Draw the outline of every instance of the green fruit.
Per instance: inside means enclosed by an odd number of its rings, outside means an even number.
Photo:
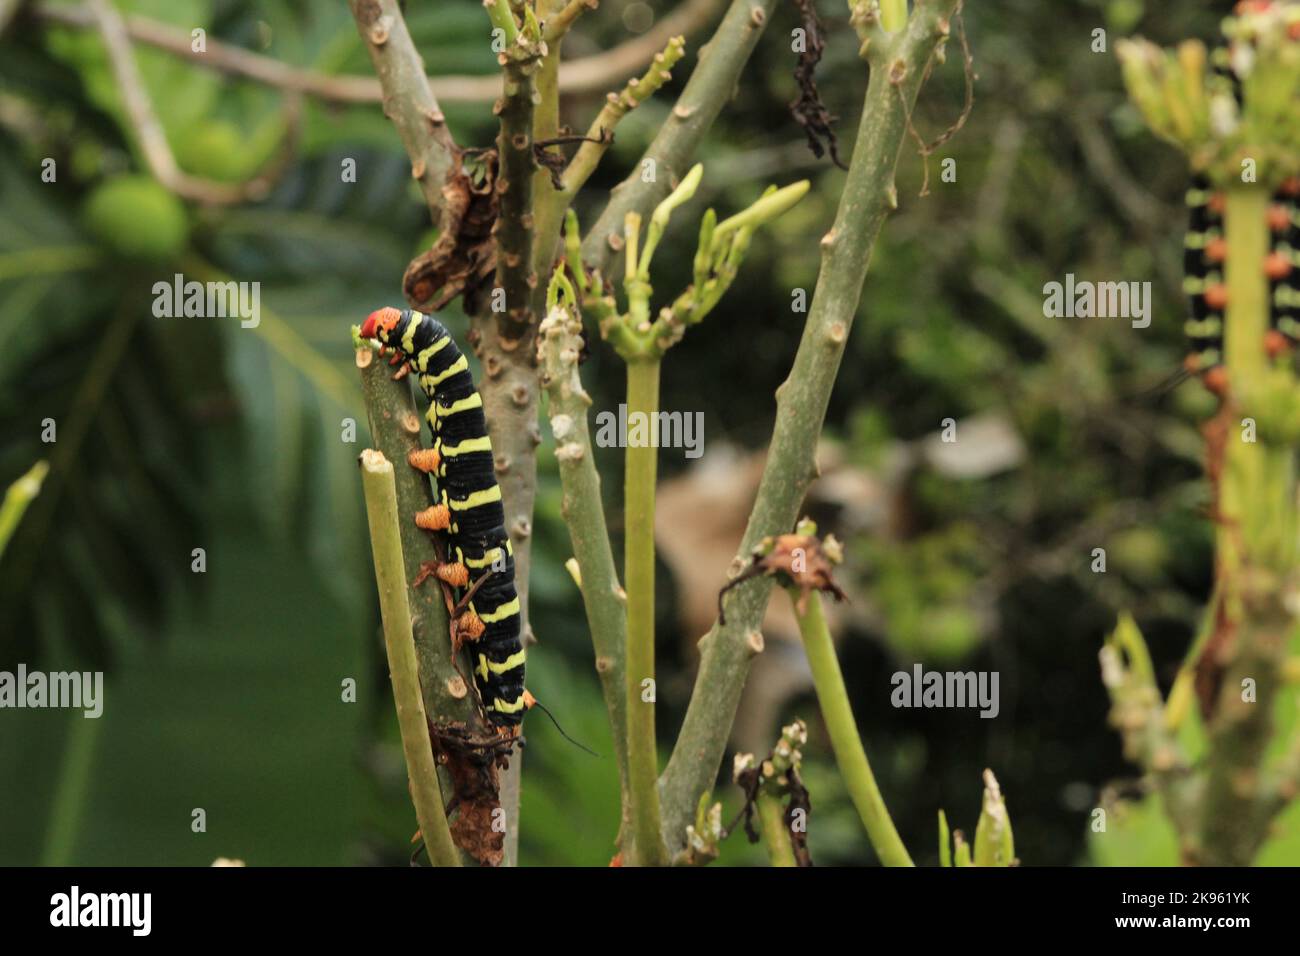
[[[246,178],[246,159],[250,148],[240,130],[230,123],[217,120],[206,120],[200,127],[189,132],[179,145],[177,152],[178,161],[184,169],[194,175],[222,182],[238,182]]]
[[[187,244],[189,227],[186,208],[181,201],[148,176],[124,175],[109,180],[95,188],[85,203],[84,214],[88,229],[115,254],[124,258],[151,263],[163,263],[174,259],[183,252]]]

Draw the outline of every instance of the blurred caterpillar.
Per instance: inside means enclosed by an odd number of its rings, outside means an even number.
[[[431,572],[454,587],[466,610],[457,620],[457,634],[473,642],[474,680],[490,723],[501,729],[515,729],[533,700],[524,688],[525,656],[520,637],[520,605],[515,585],[513,549],[504,527],[504,512],[480,395],[469,371],[467,361],[444,326],[432,317],[415,311],[386,308],[370,313],[359,335],[395,349],[411,366],[430,403],[427,415],[433,437],[433,447],[411,453],[409,464],[437,477],[438,503],[419,513],[415,520],[421,528],[448,533],[448,561]]]
[[[1223,319],[1228,300],[1224,271],[1228,248],[1223,229],[1223,194],[1212,189],[1207,179],[1198,176],[1186,195],[1191,217],[1185,242],[1184,289],[1190,299],[1191,313],[1184,326],[1191,350],[1186,361],[1187,372],[1201,376],[1210,390],[1220,394],[1227,383],[1223,368]],[[1269,206],[1267,223],[1272,246],[1263,266],[1270,283],[1270,328],[1264,344],[1270,357],[1277,357],[1300,341],[1300,270],[1297,258],[1300,242],[1300,179],[1286,179]]]
[[[1185,241],[1184,288],[1192,306],[1185,327],[1191,350],[1185,362],[1185,372],[1200,376],[1208,389],[1222,397],[1228,384],[1223,362],[1224,313],[1229,301],[1224,272],[1228,251],[1223,225],[1224,195],[1203,175],[1197,175],[1186,194],[1190,222]],[[1264,345],[1270,357],[1276,358],[1300,342],[1300,178],[1292,177],[1284,181],[1274,195],[1267,214],[1271,248],[1263,266],[1270,285],[1270,327]],[[1242,62],[1231,46],[1215,51],[1213,69],[1222,82],[1227,82],[1236,101],[1241,104],[1241,80],[1232,64]],[[1254,0],[1236,5],[1234,12],[1238,14],[1271,8],[1272,0]]]

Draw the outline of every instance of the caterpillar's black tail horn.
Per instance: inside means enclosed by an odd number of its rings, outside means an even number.
[[[567,734],[551,712],[543,705],[533,697],[531,706],[540,709],[552,722],[561,736],[582,750],[599,759],[601,755],[592,750]]]

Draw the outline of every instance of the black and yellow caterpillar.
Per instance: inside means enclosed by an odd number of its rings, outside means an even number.
[[[1185,237],[1184,290],[1190,301],[1190,313],[1184,328],[1191,349],[1184,365],[1187,372],[1200,376],[1208,389],[1222,396],[1227,384],[1223,361],[1224,314],[1228,300],[1224,271],[1228,250],[1223,224],[1224,197],[1204,174],[1197,174],[1186,194],[1190,223]],[[1270,283],[1270,327],[1264,346],[1270,356],[1277,357],[1300,342],[1300,178],[1287,178],[1274,195],[1267,214],[1271,248],[1263,266]],[[1239,106],[1242,101],[1241,82],[1234,69],[1230,46],[1215,51],[1213,72],[1228,83]],[[1268,7],[1268,2],[1256,2],[1255,7]],[[1246,5],[1237,3],[1237,12]]]
[[[429,315],[387,307],[371,314],[362,327],[360,335],[394,349],[409,363],[430,403],[427,415],[432,434],[432,448],[412,454],[411,464],[437,477],[437,503],[415,517],[419,527],[448,534],[448,559],[432,573],[454,587],[467,608],[457,622],[457,633],[473,642],[474,680],[490,724],[506,729],[520,724],[530,699],[524,688],[525,657],[520,634],[520,602],[516,592],[513,549],[504,526],[504,512],[480,394],[476,388],[465,357],[443,325]]]
[[[1224,270],[1228,249],[1223,228],[1223,194],[1214,190],[1207,179],[1198,175],[1185,195],[1191,218],[1185,240],[1184,289],[1190,301],[1190,315],[1184,326],[1191,350],[1185,367],[1193,374],[1201,375],[1210,389],[1219,393],[1223,386],[1223,324],[1227,298]],[[1294,178],[1286,180],[1275,194],[1268,211],[1271,248],[1263,266],[1270,283],[1270,330],[1264,347],[1274,357],[1300,342],[1300,180]]]

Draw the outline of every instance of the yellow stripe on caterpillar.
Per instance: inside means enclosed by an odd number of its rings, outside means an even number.
[[[465,500],[449,499],[448,503],[453,511],[468,511],[485,504],[502,501],[500,486],[494,483],[491,487],[473,492]]]
[[[511,655],[505,661],[498,663],[490,661],[485,654],[479,654],[479,664],[475,671],[486,681],[490,673],[500,675],[525,664],[525,652],[521,650]]]
[[[453,362],[444,370],[436,375],[432,376],[425,375],[421,377],[422,384],[427,382],[430,387],[435,387],[455,375],[468,369],[468,364],[466,356],[462,354],[457,360]]]
[[[526,705],[524,699],[521,697],[513,702],[508,702],[504,701],[500,698],[495,698],[491,709],[495,710],[502,713],[515,713],[524,709]]]
[[[478,437],[466,439],[453,446],[444,446],[441,453],[447,457],[453,457],[474,452],[492,452],[492,447],[490,437],[486,435]]]
[[[431,408],[436,408],[438,416],[447,416],[473,409],[482,407],[482,399],[480,393],[476,391],[466,397],[446,406],[435,403]]]
[[[438,352],[451,343],[452,340],[450,336],[445,336],[421,351],[416,358],[416,363],[417,371],[422,373],[426,372],[430,361]]]
[[[480,613],[479,618],[486,624],[497,623],[519,613],[520,609],[519,600],[517,596],[510,601],[503,604],[494,611],[489,613]]]
[[[493,565],[497,563],[501,554],[501,548],[495,548],[490,551],[485,553],[484,557],[478,559],[462,558],[463,562],[469,567],[477,569],[485,568]],[[507,549],[507,554],[512,553],[511,549]],[[505,558],[500,558],[503,564]]]
[[[401,350],[408,355],[414,350],[414,341],[415,335],[423,317],[419,312],[412,312],[405,331],[401,340]]]

